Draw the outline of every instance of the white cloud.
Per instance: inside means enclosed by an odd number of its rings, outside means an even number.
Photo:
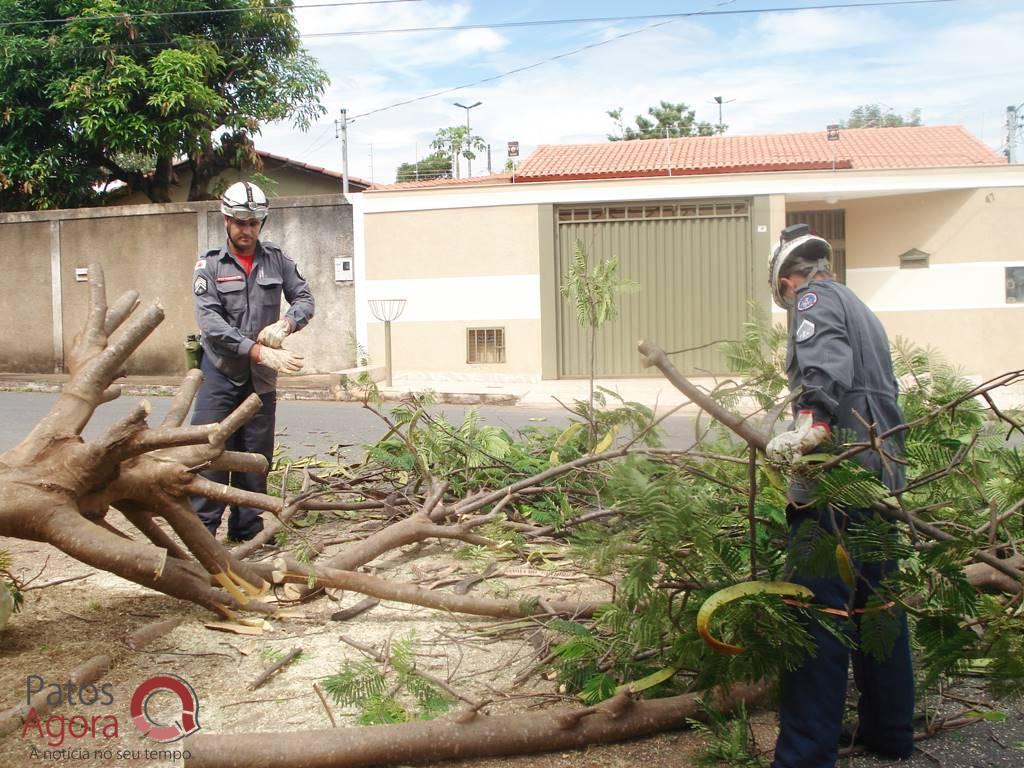
[[[738,36],[740,44],[737,49],[756,56],[787,55],[818,51],[850,49],[882,44],[892,41],[891,33],[880,12],[875,10],[855,10],[845,9],[841,11],[813,10],[759,15],[750,30]]]
[[[472,113],[473,129],[491,142],[495,169],[503,165],[506,140],[519,139],[523,158],[536,144],[601,141],[614,125],[604,112],[620,105],[629,119],[661,100],[688,102],[700,120],[717,121],[716,95],[736,100],[724,106],[724,119],[733,134],[815,130],[844,117],[858,104],[880,103],[902,114],[920,106],[926,124],[962,124],[993,146],[1000,145],[1004,106],[1024,100],[1019,74],[1024,70],[1024,13],[975,14],[971,22],[923,25],[920,15],[874,9],[751,16],[682,20],[533,68],[512,76],[365,117],[350,127],[352,174],[370,177],[369,154],[373,145],[373,174],[377,181],[390,181],[398,164],[426,154],[430,137],[441,127],[462,123],[466,114],[452,102],[483,101]],[[285,127],[267,127],[260,146],[305,161],[338,169],[340,153],[330,122],[344,103],[352,115],[519,68],[638,27],[588,25],[568,28],[538,48],[534,29],[519,30],[503,35],[491,30],[343,39],[332,46],[314,49],[334,79],[326,100],[330,119],[308,135],[295,135]],[[337,14],[356,14],[364,27],[465,23],[471,7],[463,2],[402,4],[333,10]],[[313,27],[336,28],[335,21],[318,20]]]

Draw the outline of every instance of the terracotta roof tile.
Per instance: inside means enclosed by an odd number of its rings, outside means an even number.
[[[515,182],[601,178],[609,178],[798,170],[838,169],[893,169],[1005,164],[1006,160],[960,126],[923,126],[898,128],[840,129],[838,141],[828,142],[825,132],[703,137],[626,141],[591,144],[539,146],[517,171]]]
[[[272,161],[338,179],[342,179],[344,175],[340,172],[309,164],[276,154],[257,149],[257,154],[263,159]],[[349,175],[350,191],[356,192],[365,190],[371,186],[370,182],[361,178]]]
[[[387,191],[417,189],[458,187],[503,184],[511,183],[511,175],[506,173],[457,179],[447,178],[408,181],[389,184],[374,184],[369,191]]]

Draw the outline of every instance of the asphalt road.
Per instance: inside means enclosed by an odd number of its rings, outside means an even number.
[[[376,442],[388,429],[379,417],[355,402],[288,401],[278,403],[277,420],[277,442],[283,445],[287,454],[296,457],[330,453],[334,446],[343,445],[343,455],[356,459],[363,445]],[[57,395],[49,393],[0,392],[0,452],[8,450],[19,443],[57,399]],[[563,408],[531,408],[516,406],[477,406],[484,423],[504,428],[512,435],[526,426],[544,426],[565,427],[570,417]],[[168,410],[171,400],[165,397],[122,397],[117,400],[100,406],[84,432],[85,439],[97,436],[107,427],[126,415],[137,402],[147,398],[153,408],[148,423],[156,426]],[[692,443],[693,417],[676,414],[663,422],[663,441],[669,447],[684,447]],[[443,414],[449,422],[460,423],[471,406],[453,405],[437,405],[430,410],[434,413]]]

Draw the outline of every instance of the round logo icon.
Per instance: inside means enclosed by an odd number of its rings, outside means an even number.
[[[192,687],[184,680],[172,674],[161,674],[148,679],[137,687],[130,702],[130,714],[133,722],[143,735],[158,742],[168,743],[176,741],[199,730],[198,715],[198,698]],[[168,725],[155,722],[148,714],[147,705],[151,697],[159,691],[167,691],[178,697],[181,707],[180,717],[178,721]]]
[[[817,303],[818,299],[817,295],[814,292],[808,291],[799,298],[797,305],[798,310],[803,311],[811,308]]]

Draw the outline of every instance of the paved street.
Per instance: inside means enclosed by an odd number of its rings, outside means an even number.
[[[293,457],[327,452],[339,444],[353,446],[344,453],[354,458],[361,445],[376,441],[387,429],[377,416],[357,403],[289,400],[278,403],[278,440]],[[48,393],[0,392],[0,451],[8,450],[18,443],[55,402],[57,395]],[[512,433],[527,426],[563,426],[569,421],[565,409],[513,406],[476,406],[485,423],[501,427]],[[131,407],[144,398],[123,397],[100,407],[85,431],[85,438],[95,436],[112,423],[127,414]],[[664,421],[664,442],[673,448],[688,445],[692,436],[692,416],[675,415]],[[454,405],[438,405],[431,410],[435,413],[443,413],[449,421],[460,423],[470,406]],[[158,424],[172,401],[166,397],[149,397],[152,410],[150,425]]]

